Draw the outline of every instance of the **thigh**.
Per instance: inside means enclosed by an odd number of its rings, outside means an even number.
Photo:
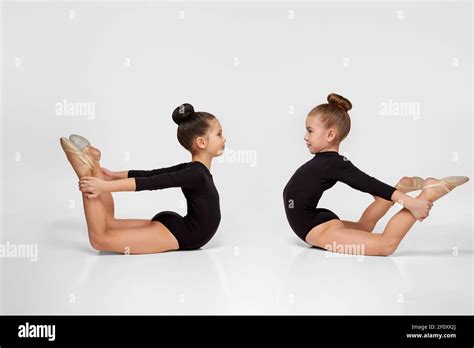
[[[306,239],[309,244],[328,250],[335,252],[354,254],[377,255],[385,255],[385,245],[382,234],[375,234],[362,230],[345,228],[344,223],[339,220],[332,220],[317,226],[311,230]]]
[[[344,220],[341,220],[346,228],[350,229],[354,229],[361,230],[368,232],[372,232],[373,231],[373,227],[368,224],[364,222],[356,222]]]
[[[172,250],[177,250],[179,246],[177,241],[173,234],[162,223],[155,221],[148,221],[147,225],[136,227],[122,228],[108,229],[102,244],[104,250],[112,251],[120,253],[140,254],[149,253],[157,253]]]
[[[337,215],[329,209],[323,208],[316,208],[315,213],[308,223],[306,229],[306,233],[302,239],[313,246],[314,244],[309,242],[308,239],[311,240],[317,235],[318,235],[329,226],[333,224],[341,221]]]
[[[116,218],[108,220],[108,228],[111,229],[124,228],[137,227],[146,226],[152,221],[149,219],[114,219]]]
[[[309,244],[320,247],[321,241],[321,235],[330,228],[333,227],[344,227],[344,225],[341,220],[334,219],[319,224],[313,227],[307,234],[305,238],[305,241]]]

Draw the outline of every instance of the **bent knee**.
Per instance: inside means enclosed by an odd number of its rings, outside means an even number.
[[[383,241],[381,247],[380,254],[383,256],[389,256],[393,254],[397,248],[399,244],[399,242],[395,240],[387,239],[382,239]]]
[[[120,222],[113,216],[109,216],[108,214],[107,219],[107,227],[110,228],[119,228],[120,226]]]
[[[102,249],[102,247],[99,242],[93,239],[90,239],[90,244],[94,250],[101,251]]]
[[[93,236],[95,237],[90,237],[89,240],[91,245],[95,250],[102,251],[106,251],[107,249],[107,243],[105,239],[105,237],[101,237]]]

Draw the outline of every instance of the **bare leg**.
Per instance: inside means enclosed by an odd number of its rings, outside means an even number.
[[[112,195],[110,192],[105,192],[100,195],[100,199],[101,199],[105,207],[108,220],[114,219],[114,203]],[[100,162],[101,154],[100,150],[92,146],[87,146],[83,148],[83,152],[88,153],[89,157],[93,159],[94,163],[100,166]],[[93,176],[101,179],[105,180],[104,174],[100,171],[96,171]]]
[[[148,221],[147,225],[138,227],[114,229],[109,228],[107,222],[107,215],[105,207],[100,197],[92,198],[87,198],[86,194],[81,192],[82,194],[85,215],[88,228],[88,233],[90,242],[93,247],[98,250],[105,250],[128,254],[155,253],[171,250],[175,250],[179,249],[179,244],[175,237],[164,225],[159,222],[152,222]],[[66,154],[78,177],[97,175],[101,170],[98,161],[95,162],[92,170],[78,159],[76,155],[67,152]]]
[[[385,256],[391,255],[397,248],[399,244],[417,220],[413,216],[409,210],[403,208],[390,219],[382,234],[372,234],[361,230],[345,228],[343,223],[338,220],[331,220],[313,228],[307,236],[306,240],[309,244],[337,252],[347,252],[344,250],[358,250],[354,253]],[[425,199],[434,202],[446,194],[446,191],[441,187],[424,189],[416,198]],[[426,178],[423,185],[439,182],[439,180],[432,178]]]
[[[116,219],[114,215],[115,215],[115,210],[113,197],[111,192],[104,192],[99,196],[105,208],[108,227],[112,229],[119,228],[125,228],[134,227],[145,226],[149,224],[151,220],[149,219]],[[95,165],[100,168],[100,162],[101,154],[100,150],[92,146],[87,146],[82,150],[89,155],[94,161]],[[103,180],[105,179],[104,175],[102,170],[97,170],[93,172],[92,176],[99,178]]]
[[[90,241],[93,247],[98,250],[104,250],[127,254],[157,253],[170,250],[176,250],[180,248],[177,240],[165,226],[159,222],[152,222],[148,220],[146,224],[138,227],[120,228],[111,229],[107,224],[107,217],[105,208],[100,197],[94,198],[87,198],[83,192],[84,211],[86,216]],[[100,166],[97,162],[92,171],[92,175],[96,176],[98,172],[101,172]]]
[[[86,194],[81,192],[82,194],[85,215],[89,233],[90,244],[95,248],[99,245],[99,241],[103,239],[102,237],[105,236],[105,232],[107,228],[107,219],[104,205],[99,197],[92,199],[87,198]],[[94,160],[95,165],[92,170],[85,164],[80,161],[77,155],[66,152],[65,153],[79,179],[85,176],[90,176],[99,170],[98,161]]]
[[[343,220],[341,220],[345,227],[353,229],[363,230],[363,231],[371,233],[377,223],[387,212],[394,203],[379,197],[375,197],[375,199],[365,210],[362,214],[358,222]]]
[[[373,230],[378,221],[386,214],[389,209],[393,206],[394,202],[386,200],[382,198],[374,196],[375,201],[370,204],[365,210],[362,214],[358,222],[349,221],[341,220],[345,227],[351,229],[355,229],[362,230],[366,232],[373,232]],[[404,176],[400,179],[399,183],[408,186],[414,185],[412,178]],[[409,192],[411,191],[401,188],[397,188],[398,182],[394,187],[403,192]]]

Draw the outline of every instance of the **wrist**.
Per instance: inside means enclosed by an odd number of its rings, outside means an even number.
[[[403,207],[409,210],[411,209],[414,198],[411,197],[407,195],[404,196],[407,196],[403,198],[398,200],[397,203],[398,203]]]
[[[404,207],[408,208],[411,204],[413,202],[414,198],[400,191],[396,190],[392,196],[392,201],[395,202],[391,205],[397,204],[396,203]]]
[[[103,192],[113,192],[111,191],[112,189],[111,182],[109,181],[104,181],[103,184]]]
[[[118,172],[114,172],[114,180],[118,180],[127,178],[128,176],[128,171],[120,171]]]

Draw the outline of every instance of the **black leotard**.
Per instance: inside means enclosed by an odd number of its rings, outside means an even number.
[[[316,207],[324,191],[335,185],[337,181],[341,181],[358,190],[369,193],[387,200],[391,200],[391,197],[396,188],[382,182],[358,169],[345,157],[341,155],[336,151],[317,152],[313,158],[301,166],[292,176],[284,189],[283,194],[286,215],[291,227],[298,236],[304,241],[306,236],[313,227],[333,219],[339,219],[338,216],[328,209]]]
[[[175,212],[169,211],[160,212],[153,217],[151,221],[159,221],[165,225],[177,239],[181,250],[199,248],[206,244],[214,235],[217,230],[221,218],[218,192],[214,184],[212,175],[206,166],[202,162],[196,161],[179,164],[171,167],[151,170],[128,170],[128,178],[134,177],[136,184],[136,191],[149,190],[155,190],[173,187],[180,187],[187,201],[187,215],[183,217]]]

